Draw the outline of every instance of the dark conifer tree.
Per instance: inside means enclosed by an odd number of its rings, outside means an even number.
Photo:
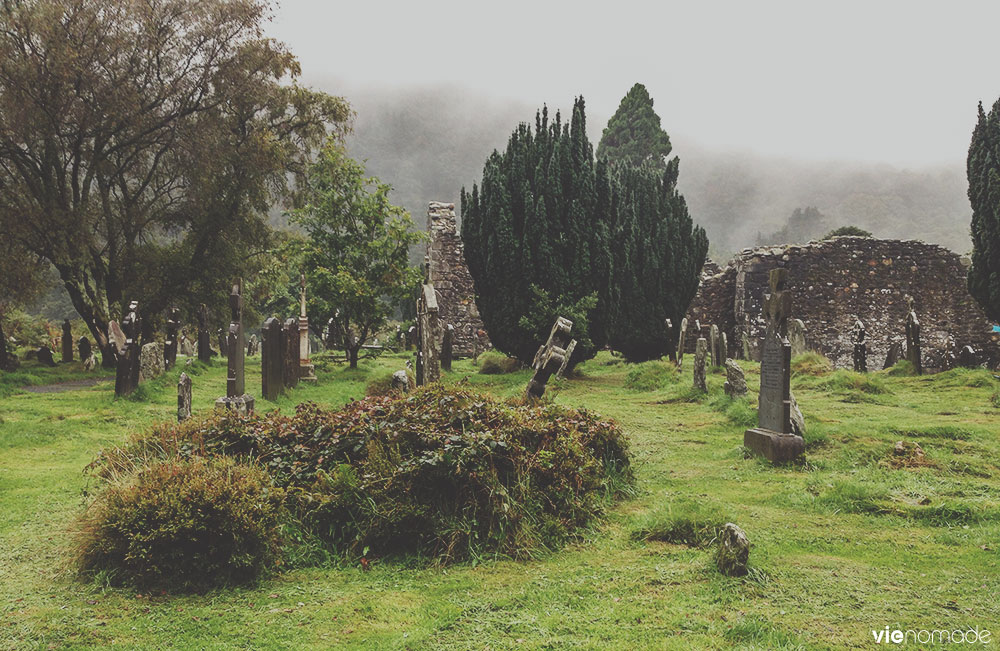
[[[1000,101],[998,99],[987,116],[980,102],[978,109],[978,121],[973,132],[967,160],[968,194],[973,212],[971,227],[973,245],[972,262],[968,276],[969,291],[993,321],[1000,321]]]
[[[616,112],[608,122],[598,146],[597,157],[618,163],[625,163],[634,167],[648,162],[661,170],[666,167],[667,158],[673,149],[668,135],[661,127],[661,120],[653,108],[653,101],[644,85],[637,82],[622,100]]]

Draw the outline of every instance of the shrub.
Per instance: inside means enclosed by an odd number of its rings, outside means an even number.
[[[823,382],[821,386],[826,389],[835,392],[857,392],[874,395],[892,393],[881,376],[859,373],[852,371],[839,369]]]
[[[795,357],[791,362],[791,372],[798,375],[807,375],[818,376],[830,373],[833,369],[832,364],[829,359],[817,352],[809,351]]]
[[[516,358],[512,357],[508,357],[498,352],[491,351],[481,355],[479,359],[480,367],[479,373],[491,375],[504,374],[515,372],[521,368],[521,362]]]
[[[716,540],[719,532],[727,521],[727,517],[718,507],[698,502],[684,502],[668,505],[666,510],[652,514],[641,520],[637,527],[633,529],[631,536],[634,540],[661,541],[698,547],[707,546]]]
[[[840,236],[853,236],[870,238],[874,236],[872,233],[859,227],[851,225],[840,227],[829,232],[822,238],[825,240]]]
[[[911,376],[915,375],[915,371],[911,362],[907,360],[901,360],[885,372],[890,376]]]
[[[199,591],[215,585],[246,583],[275,565],[279,557],[279,523],[283,491],[273,487],[265,472],[227,459],[195,459],[158,461],[112,481],[97,497],[82,517],[76,541],[79,567],[84,573],[106,572],[112,581],[140,586]]]
[[[200,420],[158,427],[125,447],[102,454],[94,468],[104,477],[148,455],[222,455],[259,459],[278,485],[289,489],[289,506],[304,528],[325,540],[336,553],[346,554],[370,548],[372,554],[419,553],[447,561],[485,555],[524,557],[561,544],[599,513],[610,487],[632,485],[627,441],[617,425],[590,412],[547,405],[517,407],[471,391],[431,385],[400,398],[366,398],[337,411],[326,411],[312,403],[301,404],[292,418],[276,413],[243,416],[230,412],[216,412]]]
[[[663,388],[676,381],[679,376],[679,371],[674,363],[660,361],[648,361],[634,364],[626,376],[624,384],[626,388],[636,391],[648,392]]]

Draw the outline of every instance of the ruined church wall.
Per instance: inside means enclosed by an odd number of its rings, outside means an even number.
[[[439,319],[443,329],[450,323],[455,329],[455,337],[453,345],[453,355],[473,355],[475,333],[484,329],[475,301],[474,283],[465,261],[464,245],[458,232],[454,207],[454,203],[429,202],[427,218],[427,230],[429,238],[427,248],[430,279],[434,286],[439,308]],[[481,337],[481,346],[487,342],[487,338]]]
[[[734,304],[735,280],[736,270],[731,265],[724,270],[708,259],[703,269],[701,281],[696,295],[687,312],[688,329],[685,341],[685,354],[694,354],[698,337],[709,338],[711,325],[715,324],[726,334],[729,348],[728,356],[732,357],[737,356],[738,340],[735,336]],[[701,327],[697,329],[699,322]]]
[[[892,341],[903,341],[907,295],[913,296],[921,328],[924,368],[937,371],[953,366],[952,358],[963,346],[970,345],[994,368],[1000,360],[1000,337],[967,290],[966,271],[958,255],[939,246],[916,241],[902,241],[840,236],[823,242],[741,251],[723,273],[704,280],[688,317],[690,322],[694,308],[701,310],[703,327],[713,319],[728,331],[731,355],[739,353],[744,333],[755,357],[764,329],[761,310],[771,268],[784,267],[789,270],[789,288],[792,292],[792,317],[801,319],[806,324],[808,346],[830,358],[837,367],[852,368],[851,330],[856,317],[866,325],[870,369],[880,369]],[[719,307],[723,300],[725,285],[733,287],[731,308]]]

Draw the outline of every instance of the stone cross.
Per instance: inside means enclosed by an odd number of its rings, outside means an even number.
[[[920,340],[920,324],[915,311],[914,304],[914,300],[912,296],[907,296],[908,311],[905,328],[906,342],[906,359],[912,364],[915,374],[922,375],[921,345]]]
[[[178,422],[183,422],[191,417],[192,409],[192,383],[191,379],[186,373],[182,372],[179,378],[177,392],[177,416]]]
[[[242,321],[243,309],[242,286],[242,279],[237,279],[233,284],[229,299],[229,305],[231,316],[231,320],[226,339],[226,347],[228,360],[227,369],[227,395],[216,400],[216,406],[234,410],[240,413],[252,413],[254,406],[254,398],[245,392],[245,360],[246,346]]]
[[[563,361],[556,375],[557,379],[563,377],[570,362],[577,343],[576,339],[572,339],[566,349]]]
[[[771,269],[769,278],[770,292],[765,298],[764,309],[766,328],[761,354],[761,374],[758,412],[759,426],[745,432],[744,445],[754,453],[763,456],[771,461],[791,461],[805,452],[803,438],[792,433],[791,422],[790,367],[791,355],[791,346],[787,338],[787,327],[791,305],[791,293],[786,289],[787,279],[787,269]]]
[[[706,367],[706,358],[708,354],[708,345],[705,337],[699,337],[696,342],[694,361],[693,378],[693,388],[702,392],[707,392]]]
[[[170,309],[169,317],[166,323],[166,335],[164,347],[164,365],[166,370],[170,369],[175,365],[178,348],[178,335],[180,324],[180,311],[175,307]]]
[[[455,333],[455,329],[452,324],[448,324],[444,331],[444,335],[441,352],[441,368],[449,373],[452,369],[452,362]]]
[[[299,339],[300,333],[298,326],[297,319],[293,318],[289,318],[284,321],[282,338],[283,344],[283,383],[286,388],[294,388],[298,383],[300,374],[299,365],[299,360],[300,344]]]
[[[212,355],[208,322],[209,320],[208,311],[206,305],[202,304],[198,313],[197,355],[199,360],[204,363],[208,363],[211,359]]]
[[[62,339],[61,343],[62,349],[62,360],[65,364],[73,361],[73,342],[70,320],[68,318],[64,320],[62,328]]]
[[[853,348],[853,364],[855,372],[863,373],[867,372],[867,355],[866,332],[865,326],[860,319],[857,318],[852,332]]]
[[[679,367],[681,366],[685,351],[687,327],[688,327],[688,321],[686,317],[681,319],[681,321],[676,352],[676,361]]]
[[[131,301],[126,315],[122,322],[121,329],[125,339],[123,347],[119,350],[116,374],[115,392],[116,396],[123,396],[131,394],[138,386],[139,380],[139,367],[140,361],[139,338],[141,330],[141,320],[138,314],[138,301]]]
[[[566,357],[566,350],[570,343],[570,333],[573,323],[569,320],[558,316],[549,336],[536,359],[534,366],[534,374],[527,387],[525,397],[529,401],[540,399],[544,394],[547,382],[552,375],[558,372]]]
[[[442,339],[442,330],[439,317],[439,310],[433,285],[425,282],[417,302],[418,338],[418,351],[417,382],[418,386],[440,381],[440,343]]]
[[[273,316],[264,321],[262,329],[261,364],[262,368],[262,395],[265,399],[275,401],[284,388],[284,352],[282,334],[282,323]]]

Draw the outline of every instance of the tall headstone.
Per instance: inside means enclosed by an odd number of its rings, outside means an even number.
[[[206,363],[211,360],[212,354],[208,322],[209,322],[208,310],[205,304],[202,304],[198,313],[198,321],[197,352],[199,361]]]
[[[709,333],[709,341],[711,362],[711,366],[721,366],[719,339],[719,329],[716,324],[712,324]]]
[[[300,349],[298,324],[296,318],[287,318],[283,325],[283,334],[282,338],[284,351],[283,356],[284,386],[287,388],[293,388],[298,385],[299,377],[299,355]]]
[[[450,372],[452,369],[452,361],[455,333],[455,329],[452,324],[448,324],[444,331],[444,335],[441,352],[441,366],[442,370]]]
[[[178,380],[177,397],[177,416],[178,422],[183,422],[191,417],[192,409],[192,383],[191,379],[186,373],[182,372]]]
[[[688,327],[688,321],[686,317],[681,320],[678,338],[678,342],[676,355],[676,359],[678,366],[681,366],[685,350],[687,329]]]
[[[912,296],[907,296],[908,310],[905,329],[906,341],[906,359],[910,362],[913,367],[914,372],[918,375],[922,374],[921,344],[920,341],[920,324],[914,308],[914,300]]]
[[[903,353],[901,342],[897,340],[890,343],[883,366],[883,370],[891,368],[897,364],[901,358]]]
[[[788,323],[788,338],[791,349],[791,354],[793,358],[803,354],[807,352],[806,335],[806,328],[804,323],[799,319],[790,319]]]
[[[708,345],[705,338],[699,337],[696,342],[693,373],[693,386],[696,390],[707,392],[706,367],[708,351]]]
[[[440,381],[440,352],[439,347],[442,340],[442,330],[439,318],[439,313],[434,286],[429,283],[424,283],[417,304],[418,334],[418,363],[417,382],[418,386]]]
[[[315,373],[315,367],[311,362],[311,356],[309,332],[309,323],[306,311],[306,281],[304,273],[300,275],[300,314],[298,322],[299,330],[299,354],[300,380],[314,382],[317,380]]]
[[[719,345],[720,351],[720,357],[724,362],[728,357],[728,342],[726,333],[724,331],[720,333],[720,341]]]
[[[566,358],[566,351],[570,343],[570,334],[573,323],[569,320],[558,316],[549,336],[536,359],[534,366],[534,374],[527,387],[525,397],[529,401],[540,399],[544,394],[549,378],[559,370]]]
[[[69,363],[73,361],[73,342],[71,326],[69,319],[65,319],[62,328],[62,338],[61,342],[62,352],[62,362]]]
[[[771,270],[769,279],[770,293],[764,297],[764,311],[766,328],[761,351],[761,375],[758,413],[759,427],[746,430],[743,443],[752,452],[774,462],[791,461],[804,453],[804,439],[792,432],[791,419],[790,371],[791,346],[787,338],[788,321],[791,308],[791,293],[786,289],[787,279],[787,269],[780,268]]]
[[[225,397],[221,397],[216,400],[215,406],[233,410],[244,414],[253,412],[254,406],[254,398],[246,393],[244,372],[245,362],[245,340],[242,319],[243,306],[242,289],[242,279],[238,279],[233,285],[229,299],[229,304],[231,315],[231,320],[226,339],[226,348],[228,356],[227,373],[227,392]]]
[[[164,366],[167,371],[175,365],[179,344],[178,337],[180,325],[180,310],[176,308],[171,308],[168,319],[166,323],[166,335],[164,347]]]
[[[860,319],[856,319],[852,334],[853,346],[853,365],[856,372],[863,373],[867,372],[867,355],[866,332],[865,326]]]
[[[262,369],[262,396],[268,400],[275,401],[284,388],[284,353],[281,322],[276,317],[271,317],[264,321],[262,329],[261,363]]]
[[[140,362],[139,338],[141,330],[141,320],[138,314],[138,301],[131,301],[128,310],[119,330],[125,340],[123,346],[119,349],[116,372],[115,394],[120,397],[131,394],[138,387]]]

